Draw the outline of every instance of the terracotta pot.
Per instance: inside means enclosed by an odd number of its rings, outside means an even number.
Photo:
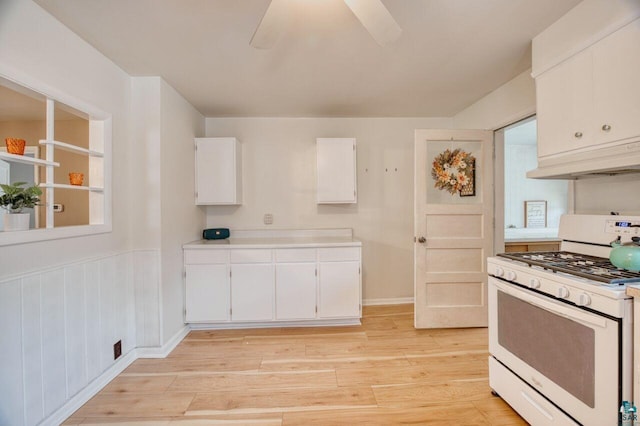
[[[69,175],[70,184],[73,185],[78,185],[78,186],[83,184],[83,177],[84,177],[83,173],[74,172],[70,172]]]
[[[6,146],[7,148],[7,152],[11,154],[22,155],[24,154],[26,142],[22,139],[16,138],[10,138],[10,137],[5,139]]]

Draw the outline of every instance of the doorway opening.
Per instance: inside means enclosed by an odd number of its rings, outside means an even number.
[[[558,230],[560,216],[571,211],[573,193],[571,181],[563,180],[531,179],[526,176],[527,171],[537,168],[537,141],[536,116],[531,116],[495,131],[496,151],[496,203],[495,207],[496,217],[496,252],[513,251],[542,251],[557,250],[559,245]]]

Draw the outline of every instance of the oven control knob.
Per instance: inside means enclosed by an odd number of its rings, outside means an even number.
[[[535,278],[531,278],[529,282],[529,288],[533,289],[537,289],[540,288],[541,284],[539,279]]]
[[[577,303],[578,306],[587,306],[591,304],[591,300],[590,296],[586,293],[583,293],[579,295]]]
[[[564,287],[559,287],[557,290],[557,296],[560,298],[568,298],[569,296],[569,291],[566,287],[562,286]]]
[[[506,276],[507,280],[512,281],[516,280],[517,276],[515,272],[510,270],[508,270]]]
[[[497,277],[502,277],[504,274],[504,270],[500,267],[496,267],[494,272]]]

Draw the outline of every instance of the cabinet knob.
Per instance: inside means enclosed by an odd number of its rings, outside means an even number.
[[[422,236],[418,238],[418,242],[420,243],[424,243],[426,242],[426,238],[423,236]]]
[[[602,130],[605,131],[609,131],[611,130],[611,126],[607,124],[605,124],[602,126]]]
[[[578,131],[578,133],[577,131],[574,135],[575,138],[581,138],[583,135],[583,133]]]

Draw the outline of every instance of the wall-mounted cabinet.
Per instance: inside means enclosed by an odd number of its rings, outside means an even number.
[[[357,198],[356,141],[356,138],[317,138],[317,204],[357,203]]]
[[[195,138],[195,196],[197,205],[237,205],[242,203],[242,170],[241,143],[234,137],[214,137],[212,138]]]
[[[636,20],[591,46],[536,77],[538,136],[538,154],[540,158],[619,143],[640,137],[640,102],[640,80],[637,75],[637,71],[640,67],[640,57],[638,53],[640,44],[640,20]]]

